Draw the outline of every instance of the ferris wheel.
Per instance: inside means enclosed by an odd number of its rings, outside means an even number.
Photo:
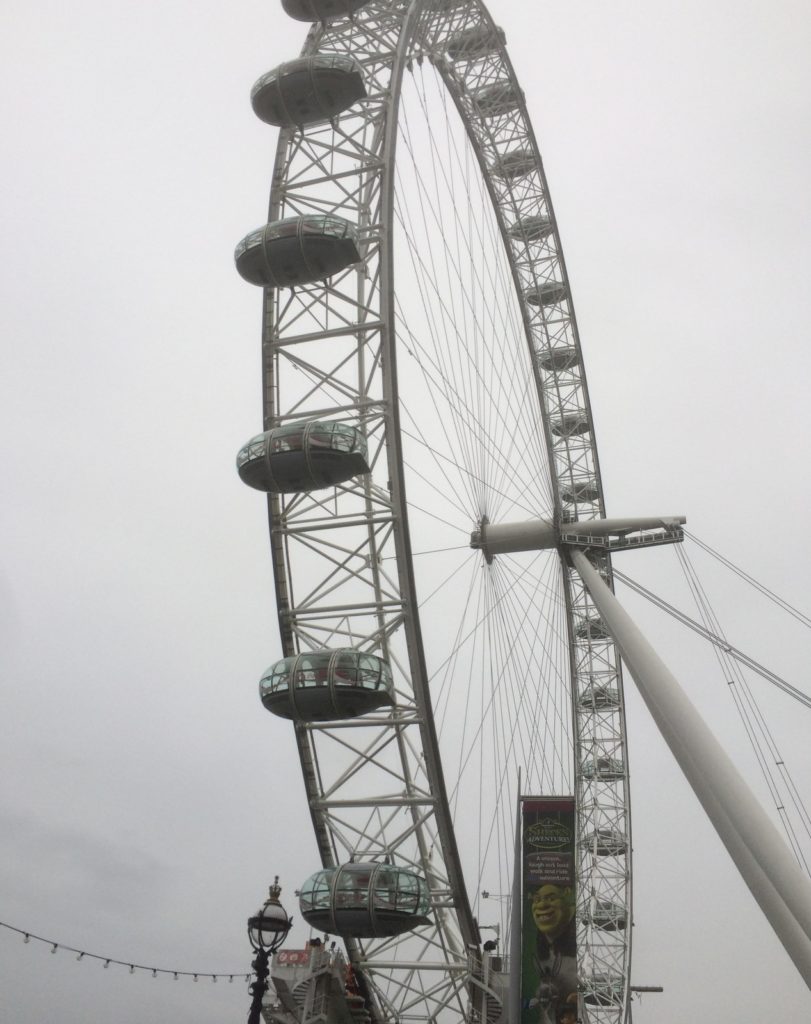
[[[235,252],[240,274],[264,289],[263,356],[264,430],[240,450],[237,467],[245,483],[267,492],[276,596],[284,656],[261,680],[263,704],[294,728],[321,863],[302,868],[302,912],[315,928],[343,936],[364,1009],[375,1022],[466,1019],[503,1020],[507,1000],[510,927],[521,908],[514,901],[516,803],[526,794],[575,800],[577,981],[579,1019],[607,1024],[628,1018],[631,920],[631,837],[623,685],[617,649],[567,551],[578,543],[600,576],[611,584],[609,544],[598,541],[606,521],[593,424],[569,282],[538,147],[502,33],[480,0],[282,0],[288,16],[312,23],[301,55],[264,74],[251,91],[256,115],[280,129],[266,225],[246,236]]]

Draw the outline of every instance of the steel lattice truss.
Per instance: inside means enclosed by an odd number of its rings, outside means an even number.
[[[326,725],[298,723],[295,728],[314,827],[323,865],[385,858],[416,869],[429,883],[432,901],[431,925],[397,938],[347,941],[348,953],[366,984],[372,1015],[381,1021],[467,1018],[477,975],[479,936],[465,890],[440,761],[418,615],[405,492],[395,342],[398,332],[392,245],[398,103],[402,76],[424,60],[435,67],[461,117],[494,206],[521,309],[551,468],[550,486],[561,521],[594,518],[604,510],[580,348],[557,231],[535,238],[512,227],[540,215],[554,222],[542,166],[522,97],[503,45],[476,59],[449,59],[446,40],[467,29],[494,26],[479,0],[372,0],[353,16],[312,27],[303,52],[347,53],[362,64],[368,96],[331,122],[281,132],[273,175],[269,220],[312,213],[334,213],[359,226],[362,263],[314,286],[266,290],[263,333],[265,429],[293,421],[327,418],[361,424],[367,436],[372,473],[335,489],[268,498],[280,630],[285,655],[326,647],[352,647],[386,657],[395,673],[397,703],[393,711]],[[626,1020],[630,932],[630,831],[622,683],[614,645],[588,625],[598,616],[576,574],[564,564],[563,586],[568,618],[573,756],[579,823],[579,949],[585,1018],[601,1024]],[[533,153],[534,170],[516,181],[492,171],[516,148]],[[624,838],[623,857],[602,857],[587,839],[603,830]],[[523,297],[553,281],[565,286],[558,302],[534,305]],[[516,99],[499,113],[483,105],[495,87]],[[602,777],[600,764],[621,764],[612,777]],[[608,555],[596,557],[605,578],[610,579]],[[596,690],[617,695],[616,701],[594,700]],[[617,915],[607,929],[606,913]]]

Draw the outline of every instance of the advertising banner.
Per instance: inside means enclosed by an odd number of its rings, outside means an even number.
[[[575,805],[573,797],[550,798],[526,797],[521,802],[522,909],[521,1024],[575,1024],[577,1017],[577,978],[575,896]]]

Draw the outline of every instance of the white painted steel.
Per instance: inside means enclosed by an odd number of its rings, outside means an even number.
[[[467,1019],[470,982],[479,977],[479,936],[465,888],[432,711],[429,676],[438,673],[437,660],[427,663],[421,623],[406,490],[417,478],[404,470],[404,434],[398,360],[411,357],[414,340],[400,310],[394,237],[397,230],[397,146],[405,147],[406,127],[398,126],[403,76],[434,74],[466,132],[474,169],[486,188],[508,273],[504,292],[487,296],[491,306],[516,304],[525,363],[499,369],[526,389],[535,436],[524,440],[546,450],[548,499],[523,485],[531,513],[568,529],[604,515],[598,460],[570,289],[537,145],[517,82],[500,38],[481,60],[447,60],[443,43],[457,32],[495,26],[480,0],[371,0],[351,17],[312,26],[302,54],[344,53],[360,61],[369,97],[332,121],[280,132],[268,219],[319,213],[338,214],[358,226],[361,263],[327,281],[292,290],[266,290],[263,332],[264,428],[325,417],[361,424],[368,440],[371,474],[326,492],[269,497],[269,520],[279,622],[285,656],[331,646],[353,646],[389,659],[395,674],[398,701],[391,714],[332,724],[295,723],[296,735],[321,862],[327,867],[352,859],[388,859],[421,872],[432,893],[431,925],[408,937],[345,941],[375,1021]],[[560,562],[562,622],[569,657],[554,713],[562,718],[554,792],[576,791],[579,836],[610,828],[631,843],[622,683],[618,658],[611,642],[577,630],[597,613],[577,574]],[[598,901],[611,901],[631,920],[630,858],[598,857],[584,845],[578,850],[578,938],[582,977],[608,974],[621,980],[616,1005],[581,1007],[581,1018],[598,1024],[621,1024],[627,1017],[631,929],[606,933],[592,916]],[[535,168],[516,181],[489,171],[516,148],[534,154]],[[588,759],[605,756],[623,767],[608,780],[580,770]],[[599,705],[581,700],[596,684],[617,693],[618,701]],[[577,410],[577,431],[551,430]],[[482,508],[460,528],[469,530],[488,509]],[[598,558],[602,574],[611,577],[606,553]],[[511,628],[526,633],[523,618],[514,615]],[[530,562],[517,576],[520,584],[532,570]],[[521,454],[513,431],[511,452]]]
[[[553,522],[539,519],[516,523],[483,524],[471,539],[471,547],[479,548],[489,557],[500,554],[556,548],[560,543],[561,531]],[[654,531],[667,533],[672,532],[687,521],[684,516],[671,517],[651,517],[601,518],[589,520],[581,526],[577,523],[567,523],[563,529],[570,544],[576,538],[612,537],[623,538],[628,535]]]
[[[581,550],[571,549],[570,556],[619,646],[624,660],[661,733],[749,887],[810,988],[811,984],[811,885],[767,815],[686,694]]]

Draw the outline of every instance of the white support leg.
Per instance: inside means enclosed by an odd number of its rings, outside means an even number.
[[[792,911],[781,898],[771,882],[738,834],[726,815],[722,805],[713,802],[706,794],[701,802],[749,889],[807,985],[811,990],[811,943],[798,923]]]
[[[628,668],[657,725],[749,887],[807,984],[811,987],[811,882],[801,871],[774,826],[683,690],[598,574],[583,551],[572,548],[569,553],[604,622],[613,637]]]

